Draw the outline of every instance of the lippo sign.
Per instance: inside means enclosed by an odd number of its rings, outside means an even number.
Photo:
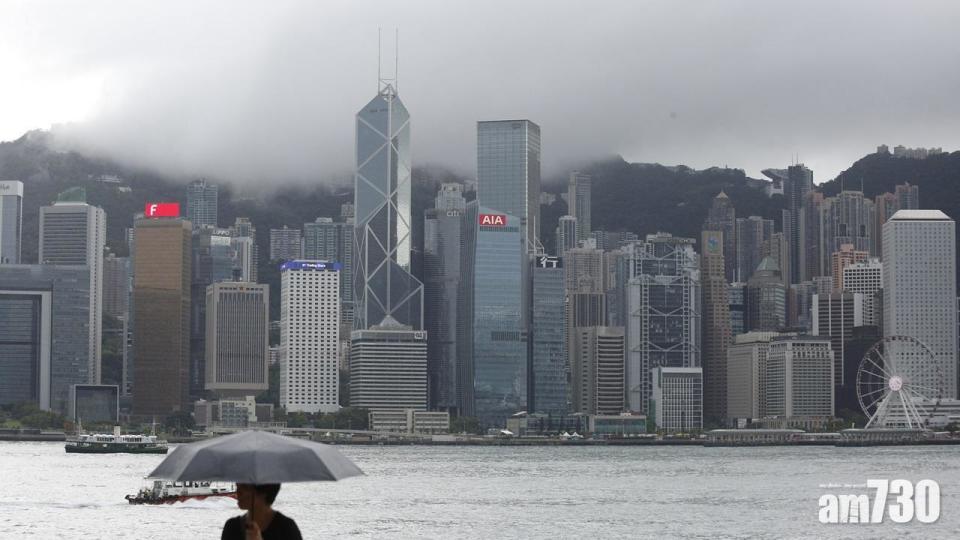
[[[502,227],[506,226],[506,215],[496,214],[486,214],[482,213],[478,215],[478,223],[483,226],[487,226]]]
[[[166,217],[180,217],[180,204],[175,202],[173,203],[146,203],[145,208],[144,215],[149,218]]]

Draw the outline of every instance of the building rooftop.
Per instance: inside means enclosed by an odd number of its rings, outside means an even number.
[[[889,218],[891,221],[895,220],[904,221],[908,220],[913,221],[945,221],[943,220],[953,221],[950,217],[940,210],[898,210],[893,216]]]

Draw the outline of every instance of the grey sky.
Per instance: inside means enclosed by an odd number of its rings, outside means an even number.
[[[75,120],[59,132],[68,144],[175,174],[205,174],[250,182],[341,177],[351,169],[355,114],[376,92],[378,25],[390,44],[394,27],[400,27],[400,94],[412,115],[414,163],[440,163],[474,174],[476,120],[527,117],[542,125],[545,172],[556,173],[580,160],[617,153],[632,161],[740,167],[757,177],[761,168],[785,166],[798,153],[820,183],[879,145],[960,147],[960,33],[960,2],[556,2],[409,2],[36,2],[0,1],[0,64],[6,73],[0,87],[0,140],[11,140],[29,129]]]

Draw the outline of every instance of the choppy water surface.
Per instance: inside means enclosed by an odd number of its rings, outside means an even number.
[[[960,447],[856,448],[810,447],[749,448],[637,447],[620,448],[510,447],[380,447],[346,446],[339,448],[365,470],[368,476],[335,483],[293,484],[283,486],[275,507],[296,520],[306,538],[354,537],[399,538],[824,538],[960,538]],[[122,497],[139,489],[142,478],[163,456],[66,454],[61,443],[0,443],[0,538],[218,538],[224,520],[239,513],[233,501],[198,501],[162,507],[128,505]],[[936,524],[823,525],[817,520],[818,497],[845,490],[824,488],[820,484],[862,484],[869,478],[935,479],[941,485],[942,515]]]

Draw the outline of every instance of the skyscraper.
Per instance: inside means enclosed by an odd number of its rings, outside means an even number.
[[[195,229],[207,226],[217,227],[218,214],[218,186],[212,183],[208,183],[205,179],[200,179],[192,182],[186,187],[187,199],[187,217]]]
[[[955,222],[939,210],[899,210],[883,225],[883,281],[884,285],[883,304],[884,336],[909,336],[917,339],[930,348],[939,364],[939,372],[943,379],[944,398],[957,398],[957,335]],[[940,382],[932,380],[936,371],[921,358],[903,357],[897,359],[897,365],[906,376],[926,386],[936,385]]]
[[[235,282],[213,283],[207,287],[205,386],[206,390],[216,392],[219,397],[240,397],[257,394],[268,389],[268,359],[269,285]]]
[[[480,206],[473,205],[476,224],[473,280],[472,287],[473,331],[472,364],[472,404],[466,415],[477,417],[483,426],[503,426],[507,417],[527,407],[528,368],[527,331],[524,323],[528,306],[523,283],[528,256],[524,251],[523,226],[520,218]]]
[[[883,266],[879,259],[870,258],[866,261],[855,263],[843,268],[842,290],[849,292],[862,294],[864,298],[864,309],[863,320],[865,326],[874,326],[882,331],[882,314]]]
[[[88,362],[89,383],[100,384],[101,370],[103,288],[103,256],[106,243],[106,213],[100,208],[85,203],[85,189],[76,188],[60,194],[54,205],[40,207],[40,228],[39,259],[42,264],[65,265],[83,265],[89,267],[89,325]]]
[[[459,183],[442,183],[435,199],[435,203],[434,208],[438,210],[465,210],[466,206],[466,201],[463,195],[463,185]]]
[[[723,233],[723,241],[722,252],[724,264],[724,274],[726,282],[730,283],[737,280],[736,271],[737,265],[736,213],[732,201],[722,190],[713,200],[703,227],[703,231],[719,231]]]
[[[528,411],[541,414],[562,415],[567,413],[567,368],[564,271],[561,258],[541,256],[536,259],[532,273],[532,308],[530,332],[530,365],[528,379]]]
[[[21,260],[22,216],[23,184],[18,181],[0,181],[0,264],[20,264]]]
[[[569,215],[559,217],[556,235],[556,252],[558,256],[563,257],[567,250],[573,249],[577,247],[577,240],[579,233],[578,223],[576,218]]]
[[[646,241],[628,244],[625,248],[628,260],[630,276],[627,286],[626,369],[627,406],[630,411],[645,413],[651,396],[651,371],[657,367],[691,368],[700,366],[701,309],[701,296],[699,262],[693,247],[695,240],[658,233],[647,235]]]
[[[689,432],[703,429],[703,410],[702,406],[703,378],[702,369],[698,367],[666,367],[658,366],[651,370],[652,387],[649,416],[653,418],[658,429],[670,432]]]
[[[285,226],[281,229],[270,229],[270,261],[283,261],[299,259],[303,257],[301,250],[301,231],[298,229],[291,229]]]
[[[801,258],[800,265],[801,274],[798,278],[800,282],[809,281],[824,274],[824,252],[822,231],[823,227],[823,216],[822,211],[824,204],[824,198],[821,192],[811,191],[805,196],[799,222],[801,247],[800,254]]]
[[[577,233],[576,241],[581,242],[589,238],[592,230],[591,213],[591,201],[592,179],[589,175],[581,173],[577,171],[570,172],[567,196],[568,214],[576,219]]]
[[[833,253],[841,250],[841,246],[848,244],[852,245],[855,250],[865,252],[869,254],[872,246],[871,234],[875,220],[874,204],[871,200],[864,198],[863,193],[859,191],[846,190],[835,196],[825,200],[823,206],[823,237],[825,242],[824,253]]]
[[[615,415],[624,411],[625,357],[625,344],[624,329],[619,327],[593,326],[574,328],[572,340],[573,348],[571,370],[572,400],[572,413]]]
[[[354,226],[352,217],[343,217],[344,221],[335,221],[328,217],[319,217],[312,223],[305,223],[303,230],[304,245],[303,256],[305,260],[317,260],[336,261],[342,265],[340,298],[342,302],[342,315],[344,323],[352,321],[354,310],[353,268],[355,243],[354,238]],[[349,327],[345,327],[345,332],[341,339],[349,340]]]
[[[191,313],[190,336],[190,395],[199,398],[204,394],[207,350],[206,344],[207,332],[208,286],[214,283],[227,281],[244,280],[242,262],[228,230],[206,226],[198,228],[194,227],[191,242],[191,296],[190,307]]]
[[[237,280],[248,282],[258,282],[259,249],[256,240],[256,228],[247,217],[237,217],[234,224],[228,229],[231,239],[230,244],[236,253],[236,268],[235,275]]]
[[[834,413],[834,402],[835,392],[833,372],[834,354],[827,339],[801,336],[782,336],[772,338],[767,351],[765,379],[764,383],[765,397],[765,415],[785,418],[798,417],[831,417]]]
[[[478,166],[477,199],[480,205],[494,211],[517,217],[520,221],[527,253],[535,250],[540,235],[539,212],[540,184],[540,155],[541,149],[540,126],[528,120],[504,120],[500,121],[482,121],[477,123],[477,150]]]
[[[356,142],[354,272],[355,329],[366,329],[389,318],[418,330],[423,329],[423,286],[411,273],[412,221],[411,210],[410,117],[392,84],[383,84],[381,90],[356,116]]]
[[[189,404],[190,361],[191,269],[192,238],[190,221],[179,218],[159,218],[155,219],[138,219],[135,223],[134,282],[134,354],[135,360],[133,414],[140,416],[164,416],[176,411],[186,411]]]
[[[800,230],[800,217],[805,197],[813,188],[813,172],[802,164],[796,164],[788,167],[788,177],[784,187],[784,193],[786,200],[786,211],[783,231],[787,237],[790,248],[789,260],[790,264],[789,272],[785,272],[790,278],[792,283],[796,283],[801,273],[800,269],[801,253]]]
[[[911,185],[908,181],[903,184],[895,185],[895,196],[897,200],[897,209],[902,210],[919,209],[919,186]]]
[[[869,255],[868,251],[855,249],[854,244],[841,244],[836,251],[831,254],[831,262],[833,285],[834,290],[838,291],[842,289],[843,275],[843,271],[846,267],[856,263],[866,261]]]
[[[414,330],[408,326],[399,324],[389,317],[383,323],[364,330],[354,330],[351,337],[350,380],[350,406],[365,408],[373,412],[408,409],[427,410],[427,332]]]
[[[33,265],[0,265],[0,340],[0,404],[32,403],[44,410],[51,410],[63,415],[67,412],[70,385],[88,382],[89,326],[89,266]]]
[[[763,243],[771,238],[774,232],[774,225],[773,220],[765,219],[758,216],[751,216],[747,218],[737,218],[736,223],[737,259],[737,281],[746,282],[753,274],[762,259],[762,249]]]
[[[702,357],[704,396],[704,417],[720,420],[726,417],[726,374],[727,346],[731,338],[728,284],[725,277],[724,250],[726,246],[722,231],[706,230],[702,232],[701,263],[702,305]]]
[[[864,325],[863,315],[864,311],[864,298],[863,294],[837,291],[828,295],[815,294],[812,299],[811,314],[812,321],[811,325],[812,335],[829,339],[835,356],[834,381],[838,387],[845,386],[853,381],[846,381],[843,366],[843,362],[845,355],[845,344],[853,337],[853,329]]]
[[[281,267],[280,405],[289,412],[330,413],[339,411],[339,341],[340,307],[339,297],[341,268],[339,263],[313,260],[299,260],[285,262]]]
[[[782,279],[779,267],[771,257],[765,257],[754,274],[747,283],[746,292],[746,331],[779,331],[786,326],[787,288]]]
[[[459,184],[443,184],[435,200],[435,208],[427,210],[424,217],[424,319],[429,338],[427,345],[430,408],[459,412],[463,406],[462,372],[469,357],[469,336],[471,315],[467,298],[469,281],[464,275],[472,258],[468,256],[467,229],[468,225],[465,204]]]

